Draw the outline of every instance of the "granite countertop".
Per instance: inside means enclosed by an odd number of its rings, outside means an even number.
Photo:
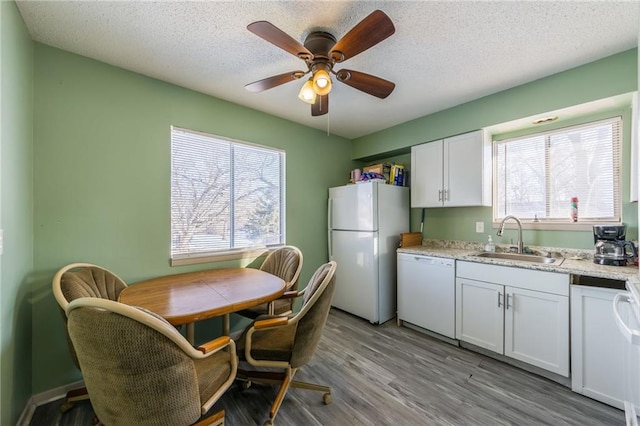
[[[447,258],[475,262],[540,270],[621,280],[627,282],[627,288],[633,292],[637,298],[640,293],[640,278],[638,274],[638,266],[626,266],[622,267],[594,264],[593,259],[593,250],[585,250],[529,246],[527,247],[537,254],[558,253],[565,259],[559,264],[544,264],[474,256],[484,251],[484,244],[471,242],[426,239],[421,246],[403,247],[399,248],[396,252]],[[509,245],[496,244],[496,252],[509,252]]]

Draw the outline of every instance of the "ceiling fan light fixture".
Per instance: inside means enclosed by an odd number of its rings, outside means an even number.
[[[329,94],[332,87],[332,83],[328,72],[324,69],[320,69],[314,73],[313,78],[313,89],[317,95],[323,96]]]
[[[337,81],[370,95],[384,99],[394,90],[395,84],[382,78],[361,72],[348,70],[333,71],[334,65],[349,59],[376,45],[395,33],[395,28],[390,18],[380,10],[375,10],[355,25],[339,41],[329,32],[312,30],[306,37],[303,44],[272,24],[266,21],[256,21],[247,26],[248,30],[266,41],[304,61],[308,71],[295,71],[277,75],[253,82],[245,86],[247,90],[254,92],[264,91],[303,77],[307,74],[311,74],[311,78],[301,87],[298,96],[302,101],[311,105],[311,116],[320,116],[328,113],[329,92],[331,91],[333,82],[330,75],[334,74]]]
[[[306,103],[310,104],[314,104],[316,100],[316,94],[312,80],[306,81],[302,87],[298,95],[299,99]]]

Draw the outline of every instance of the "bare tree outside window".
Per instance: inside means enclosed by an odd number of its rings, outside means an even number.
[[[279,150],[234,141],[172,127],[171,150],[172,154],[171,193],[171,256],[177,256],[271,245],[284,243],[284,216],[283,211],[284,199],[284,153]]]
[[[523,219],[538,219],[544,221],[569,221],[570,201],[572,197],[579,197],[579,219],[589,221],[620,221],[621,212],[620,177],[621,149],[621,118],[616,118],[503,141],[494,142],[495,176],[494,180],[496,199],[494,203],[494,218],[499,219],[512,214]]]

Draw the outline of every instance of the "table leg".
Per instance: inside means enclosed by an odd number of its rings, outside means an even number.
[[[223,317],[222,322],[222,332],[223,336],[229,336],[230,332],[230,318],[229,314],[225,314]]]
[[[194,323],[190,323],[186,324],[186,336],[189,343],[193,345],[195,340],[194,331]]]

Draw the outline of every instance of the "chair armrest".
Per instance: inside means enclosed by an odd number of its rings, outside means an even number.
[[[285,316],[283,317],[279,317],[260,320],[254,322],[253,327],[257,330],[271,327],[287,325],[289,318]]]
[[[205,354],[212,352],[217,350],[228,345],[230,340],[230,336],[222,336],[218,338],[200,345],[195,348]]]
[[[301,294],[296,290],[291,290],[293,291],[288,291],[284,292],[280,299],[295,298],[299,296]]]

